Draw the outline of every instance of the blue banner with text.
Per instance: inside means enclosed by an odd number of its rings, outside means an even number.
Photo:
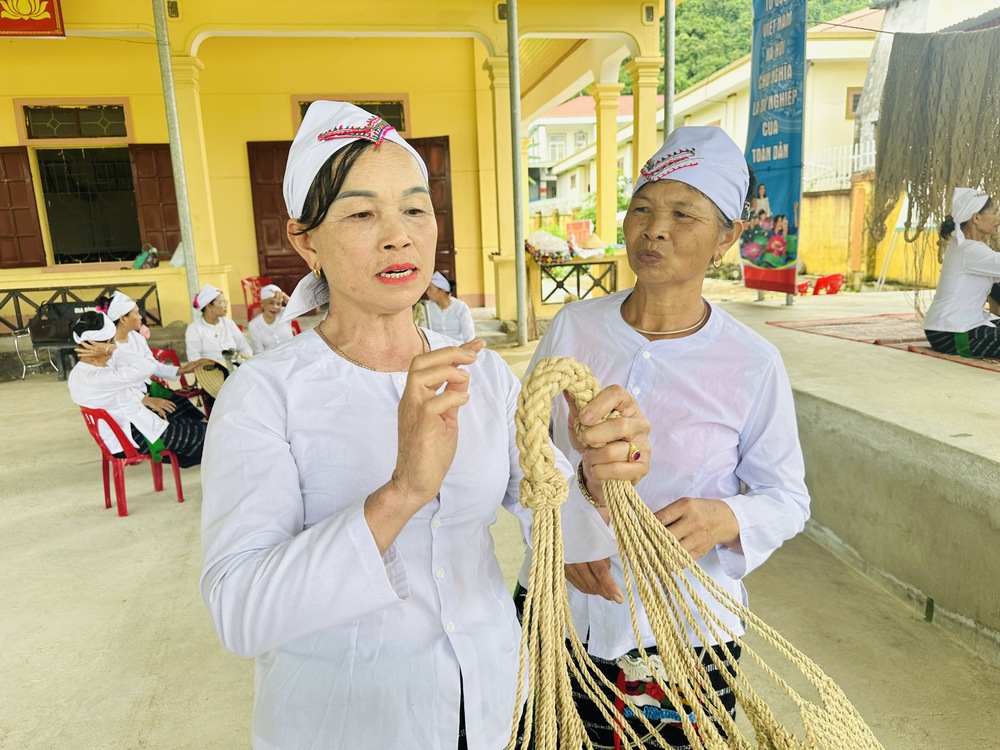
[[[798,251],[799,209],[801,198],[802,142],[806,31],[806,0],[754,0],[750,111],[745,154],[756,174],[757,188],[751,202],[749,223],[739,240],[746,287],[794,293]]]

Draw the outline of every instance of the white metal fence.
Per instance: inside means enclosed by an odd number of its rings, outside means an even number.
[[[804,192],[850,189],[852,173],[875,169],[875,140],[866,140],[856,144],[815,150],[806,154],[803,165],[802,183]]]

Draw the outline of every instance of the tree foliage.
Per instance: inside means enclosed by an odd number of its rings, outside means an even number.
[[[752,2],[748,0],[683,0],[676,7],[675,52],[675,91],[682,91],[750,52],[752,36]],[[808,26],[812,26],[867,7],[869,0],[808,0]],[[631,79],[623,65],[618,79],[624,84],[622,93],[631,94]],[[663,93],[663,75],[661,71],[657,93]],[[663,47],[663,23],[661,18],[660,27],[661,54]]]

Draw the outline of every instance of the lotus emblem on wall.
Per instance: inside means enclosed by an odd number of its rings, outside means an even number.
[[[50,0],[0,0],[0,18],[6,18],[16,20],[38,20],[52,18],[47,8]]]

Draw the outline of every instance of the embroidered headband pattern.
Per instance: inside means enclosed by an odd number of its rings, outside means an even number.
[[[362,126],[339,126],[318,134],[317,141],[328,141],[343,138],[358,138],[370,141],[378,146],[390,132],[394,132],[395,128],[379,116],[373,116]]]
[[[650,159],[640,170],[641,175],[649,182],[657,181],[663,179],[668,175],[682,168],[697,166],[701,161],[693,146],[668,153],[658,158]]]

